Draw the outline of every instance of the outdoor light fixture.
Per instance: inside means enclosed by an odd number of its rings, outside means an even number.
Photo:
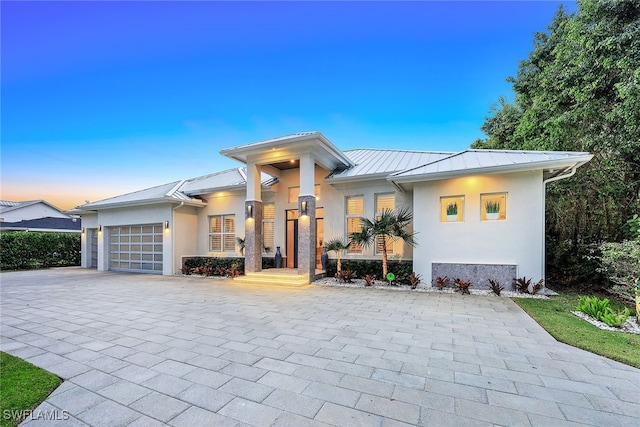
[[[305,201],[301,201],[301,216],[307,216],[307,202]]]
[[[85,234],[85,227],[82,227],[81,229],[81,233],[84,234]]]
[[[164,223],[164,226],[165,230],[169,230],[169,222],[167,219]]]
[[[98,232],[102,232],[102,225],[98,225]]]
[[[253,206],[250,204],[248,204],[247,207],[247,219],[253,218]]]

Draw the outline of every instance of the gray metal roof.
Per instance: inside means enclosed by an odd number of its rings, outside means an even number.
[[[466,150],[414,168],[393,174],[388,179],[395,182],[407,182],[440,179],[447,177],[477,173],[496,173],[523,170],[535,170],[567,167],[577,163],[582,164],[588,161],[593,157],[589,153],[579,152],[520,151],[510,150]]]
[[[192,195],[203,194],[224,189],[243,187],[246,185],[246,168],[235,168],[191,179],[184,181],[184,184],[180,187],[180,191],[188,195]],[[261,179],[262,185],[269,185],[277,180],[273,177],[265,173],[261,173]]]
[[[450,156],[453,152],[415,151],[380,149],[357,149],[353,150],[345,151],[345,155],[356,165],[351,168],[339,171],[335,171],[326,178],[328,182],[344,181],[380,177],[386,178],[389,174],[413,168]]]

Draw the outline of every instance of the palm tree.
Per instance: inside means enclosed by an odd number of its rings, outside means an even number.
[[[391,241],[402,240],[411,247],[415,247],[416,243],[414,237],[416,232],[410,232],[405,229],[410,225],[413,219],[412,213],[405,207],[399,210],[394,210],[386,209],[377,217],[373,220],[361,218],[361,230],[350,234],[350,244],[362,245],[364,247],[369,247],[382,239],[381,245],[382,253],[383,280],[386,279],[388,268],[387,244]]]
[[[334,238],[325,243],[324,247],[326,251],[335,251],[337,255],[337,271],[342,271],[341,264],[341,254],[343,250],[347,250],[351,245],[350,241],[345,244],[341,238]]]

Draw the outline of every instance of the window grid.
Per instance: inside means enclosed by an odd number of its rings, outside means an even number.
[[[385,210],[389,210],[393,211],[395,208],[395,200],[393,192],[388,194],[376,194],[375,198],[376,206],[376,218],[379,219],[381,215]],[[384,243],[385,245],[385,240],[382,236],[376,237],[376,247],[375,254],[382,254],[383,248]],[[388,239],[386,243],[386,249],[388,254],[394,254],[393,239]]]
[[[346,197],[346,222],[347,236],[354,232],[359,232],[361,229],[361,219],[364,214],[364,200],[362,196]],[[351,245],[347,253],[359,254],[362,253],[362,245]]]
[[[235,252],[235,215],[231,215],[217,215],[208,217],[210,221],[209,234],[209,252]]]

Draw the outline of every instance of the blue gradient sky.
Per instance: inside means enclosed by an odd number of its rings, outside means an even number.
[[[219,149],[301,131],[318,130],[341,149],[368,147],[461,151],[482,135],[479,127],[500,95],[510,96],[511,89],[505,78],[516,73],[518,62],[531,52],[534,31],[545,31],[560,3],[570,12],[576,7],[574,2],[475,2],[409,2],[405,3],[283,2],[1,2],[1,155],[2,199],[14,200],[45,199],[63,208],[175,180],[193,177],[240,165],[219,155]]]

